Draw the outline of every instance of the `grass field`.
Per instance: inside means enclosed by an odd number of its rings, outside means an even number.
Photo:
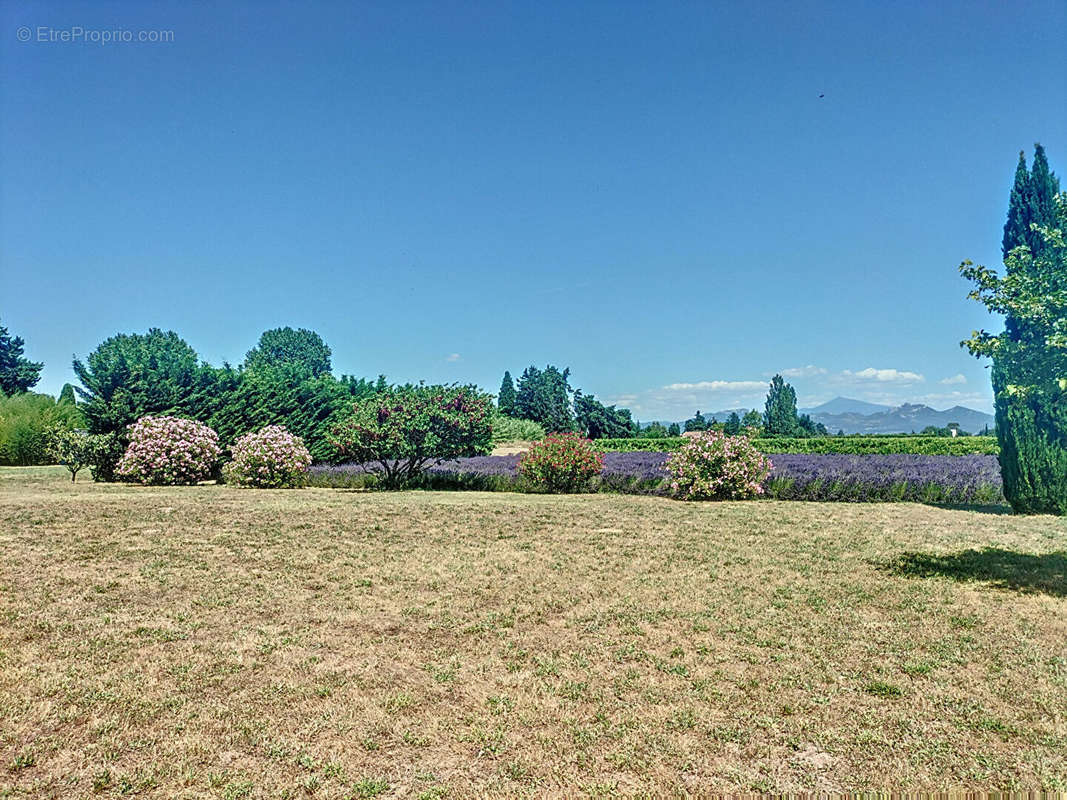
[[[1067,520],[904,504],[687,503],[642,496],[241,490],[225,487],[149,488],[71,483],[60,469],[0,469],[0,796],[351,797],[723,792],[1067,788]]]

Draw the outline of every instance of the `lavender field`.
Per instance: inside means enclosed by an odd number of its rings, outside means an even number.
[[[788,500],[863,502],[903,501],[966,504],[1003,504],[1002,484],[997,456],[985,455],[950,456],[897,454],[875,455],[807,454],[772,454],[773,471],[764,485],[767,497]],[[444,462],[427,471],[427,488],[463,488],[489,490],[518,490],[518,455],[476,457]],[[663,493],[664,463],[668,452],[607,452],[598,486],[601,490],[642,493]],[[342,487],[364,485],[369,470],[360,464],[312,466],[311,485]]]

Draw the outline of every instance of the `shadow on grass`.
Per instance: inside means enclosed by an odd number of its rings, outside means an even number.
[[[1036,555],[995,548],[986,548],[979,550],[969,550],[947,555],[936,555],[925,553],[906,553],[886,565],[887,569],[898,574],[911,577],[929,577],[942,576],[961,581],[985,581],[998,588],[1028,593],[1042,593],[1062,597],[1067,595],[1067,551]]]

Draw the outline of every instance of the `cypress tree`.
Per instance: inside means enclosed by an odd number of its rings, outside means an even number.
[[[1030,177],[1027,167],[1024,151],[1020,151],[1012,188],[1010,192],[1008,213],[1006,222],[1003,229],[1002,248],[1002,256],[1006,259],[1010,250],[1027,242],[1029,230],[1028,223],[1028,214],[1030,206]]]
[[[1054,228],[1057,223],[1057,212],[1055,198],[1059,191],[1059,180],[1050,169],[1044,149],[1039,143],[1035,145],[1035,152],[1029,181],[1028,208],[1028,222],[1043,227]],[[1035,258],[1041,255],[1048,245],[1040,232],[1031,230],[1028,223],[1026,232],[1028,244]]]
[[[506,416],[514,416],[516,411],[516,393],[511,375],[509,371],[505,371],[499,393],[497,403],[499,411]]]

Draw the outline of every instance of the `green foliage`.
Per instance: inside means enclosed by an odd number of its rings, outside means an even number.
[[[351,414],[334,428],[333,440],[337,449],[336,460],[349,459],[378,465],[384,488],[400,488],[415,478],[425,467],[443,460],[487,454],[490,450],[492,399],[473,386],[420,386],[414,387],[397,387],[358,401],[353,406]]]
[[[746,436],[729,436],[719,431],[705,431],[686,439],[683,445],[668,458],[664,466],[669,475],[668,484],[674,496],[689,500],[733,500],[751,498],[764,493],[763,484],[770,472],[771,464]]]
[[[92,462],[94,453],[92,436],[84,431],[59,426],[50,430],[47,439],[47,451],[51,460],[67,467],[71,474],[72,483],[75,482],[77,473]]]
[[[835,437],[790,437],[752,438],[753,443],[761,453],[852,454],[897,454],[944,455],[997,454],[999,450],[996,438],[991,436],[974,436],[954,438],[935,436],[857,436]],[[688,440],[684,437],[654,439],[645,437],[629,439],[598,439],[597,446],[605,452],[668,452],[677,450]]]
[[[1005,315],[1005,330],[997,335],[977,330],[961,344],[977,357],[991,357],[996,421],[1005,497],[1018,513],[1067,513],[1067,247],[1063,238],[1067,225],[1067,195],[1050,196],[1058,186],[1040,149],[1036,155],[1025,212],[1017,208],[1017,191],[1013,189],[1005,240],[1016,227],[1015,216],[1030,220],[1031,239],[1008,251],[1003,278],[994,270],[965,261],[960,267],[961,274],[977,286],[967,295],[984,305],[989,311]],[[1048,215],[1050,204],[1055,210],[1055,223],[1041,225],[1035,218]]]
[[[741,431],[741,419],[736,412],[731,412],[731,413],[724,424],[723,430],[726,435],[733,436],[738,435]]]
[[[670,430],[659,422],[654,422],[638,432],[637,436],[643,439],[664,439],[671,435]],[[672,435],[679,436],[680,432]],[[677,427],[676,423],[672,424]]]
[[[83,401],[81,407],[91,433],[117,433],[142,417],[153,414],[171,414],[204,420],[210,415],[211,405],[219,402],[227,386],[236,382],[236,376],[230,371],[220,371],[201,364],[195,351],[174,332],[152,328],[145,334],[119,334],[104,341],[90,354],[85,362],[75,359],[72,366],[82,385],[78,391]]]
[[[681,426],[677,423],[670,423],[667,429],[667,435],[674,437],[680,436],[681,432]]]
[[[637,434],[637,424],[633,421],[630,409],[618,409],[615,405],[605,406],[592,395],[584,395],[580,390],[575,393],[574,404],[575,417],[578,428],[590,439],[613,438],[626,438]]]
[[[519,417],[537,422],[550,432],[561,432],[572,431],[575,426],[570,397],[573,391],[569,384],[569,368],[561,370],[549,364],[543,371],[532,365],[525,369],[518,382],[516,392],[516,412]]]
[[[693,418],[686,420],[683,427],[685,432],[702,431],[707,431],[709,424],[708,422],[699,410],[698,410]]]
[[[517,411],[516,405],[517,401],[516,391],[509,371],[505,371],[502,381],[497,402],[497,406],[501,414],[510,417],[516,416]]]
[[[124,454],[129,442],[128,432],[124,431],[102,434],[90,434],[88,438],[88,461],[92,478],[97,482],[114,482],[118,480],[117,471],[119,462]]]
[[[77,405],[74,387],[69,383],[65,383],[61,389],[61,391],[57,401],[59,404],[70,405]]]
[[[209,417],[209,424],[218,433],[223,447],[231,447],[239,437],[273,425],[283,426],[291,433],[301,438],[316,461],[327,460],[336,452],[330,441],[331,432],[349,410],[353,399],[376,393],[378,384],[350,378],[340,381],[327,373],[313,377],[300,363],[282,363],[274,366],[264,366],[242,373],[236,386],[225,394],[223,404]]]
[[[754,430],[758,433],[762,433],[763,429],[763,416],[755,409],[751,409],[743,415],[741,422],[742,428],[748,430]]]
[[[541,425],[533,421],[505,416],[497,410],[492,416],[492,444],[496,445],[510,442],[527,441],[537,441],[543,439],[547,433]]]
[[[255,371],[261,368],[294,367],[304,371],[314,378],[330,373],[332,352],[319,335],[313,331],[302,329],[295,330],[289,327],[266,330],[261,336],[257,345],[246,354],[243,369],[247,371]]]
[[[0,325],[0,393],[10,396],[27,391],[38,383],[43,363],[30,361],[23,356],[25,341],[20,337],[12,337],[6,327]]]
[[[576,433],[550,434],[521,455],[517,471],[533,490],[554,493],[575,493],[589,488],[591,479],[601,472],[604,458],[591,441]]]
[[[49,451],[49,443],[52,431],[57,428],[72,429],[82,425],[82,419],[77,407],[57,403],[50,395],[34,393],[21,393],[8,397],[0,396],[0,465],[25,466],[54,463]]]
[[[792,386],[785,382],[781,375],[775,375],[772,379],[766,400],[764,418],[764,436],[797,436],[802,430],[797,416],[796,393]]]

